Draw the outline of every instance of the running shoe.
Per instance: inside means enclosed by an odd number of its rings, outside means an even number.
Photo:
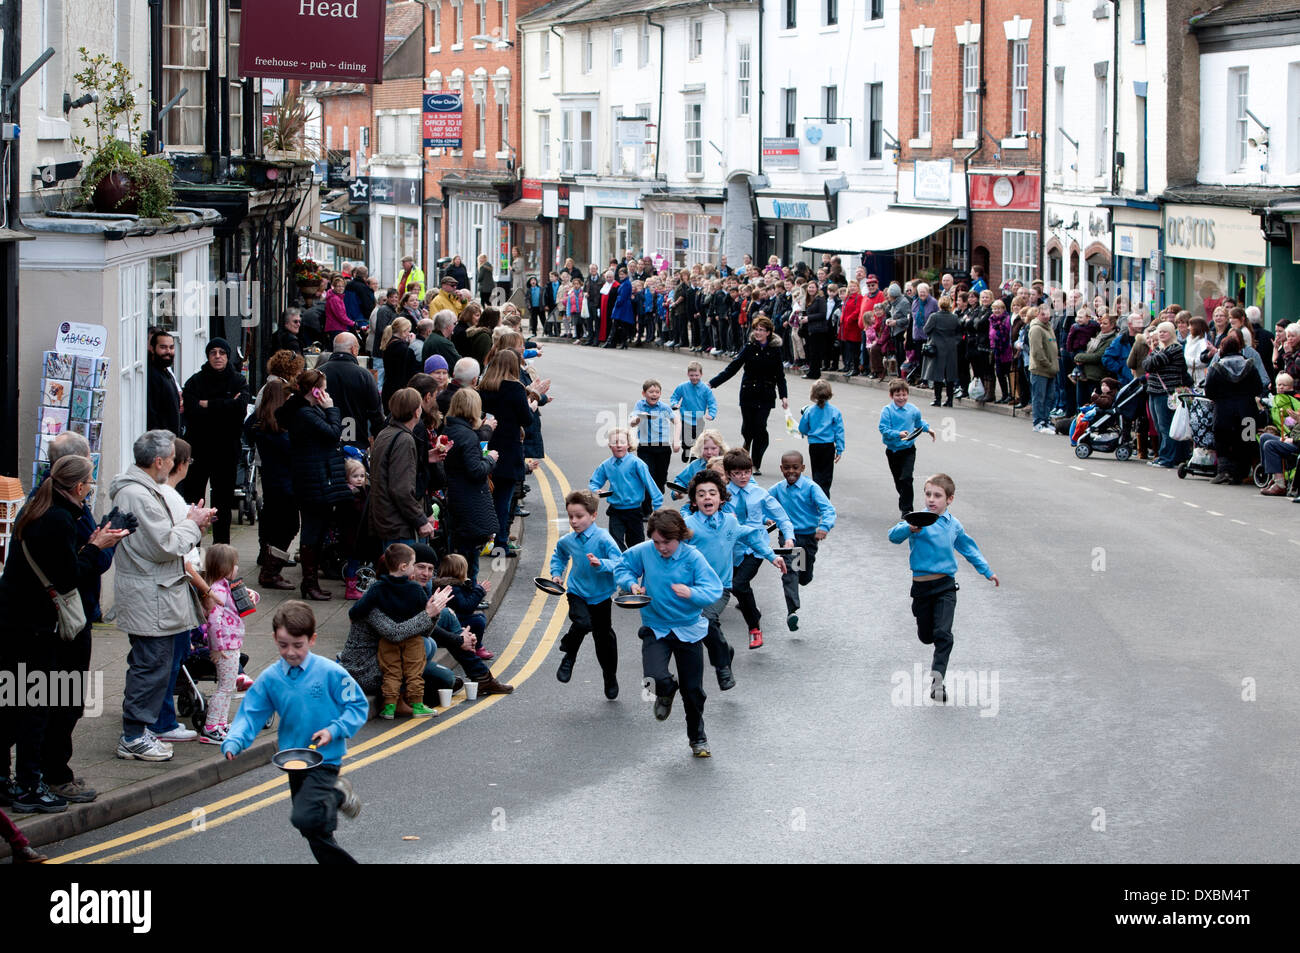
[[[749,633],[751,637],[749,645],[750,650],[759,648],[763,646],[763,636],[761,630],[757,628],[752,628]]]
[[[711,753],[706,739],[701,741],[692,743],[691,747],[693,756],[697,758],[711,758]]]

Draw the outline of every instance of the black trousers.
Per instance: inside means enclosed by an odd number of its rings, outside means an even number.
[[[263,488],[263,507],[258,526],[259,544],[275,547],[286,551],[299,530],[299,514],[298,503],[292,494],[285,494],[272,489]]]
[[[15,781],[25,789],[33,789],[41,782],[43,747],[49,720],[49,708],[44,705],[22,704],[6,704],[0,707],[0,765],[7,780],[10,763],[10,749],[16,746],[17,760]],[[10,674],[15,692],[24,695],[28,685],[18,677],[20,663],[29,678],[33,673],[43,673],[48,687],[48,676],[56,664],[55,643],[59,638],[51,631],[38,633],[27,628],[15,627],[6,632],[0,663],[0,671]],[[36,700],[27,698],[15,698],[15,702]]]
[[[76,778],[69,765],[73,750],[72,737],[76,724],[83,714],[90,668],[92,627],[88,624],[72,642],[57,641],[54,647],[54,669],[56,673],[69,673],[60,677],[60,681],[66,685],[69,678],[77,684],[80,690],[75,705],[70,704],[49,708],[41,755],[42,776],[47,784],[55,786],[71,782]]]
[[[657,639],[651,629],[642,626],[638,634],[642,641],[643,668],[644,676],[654,680],[656,696],[670,698],[681,689],[689,742],[693,744],[706,742],[702,713],[707,696],[703,688],[703,648],[701,642],[682,642],[672,631],[664,639]],[[670,672],[668,666],[670,660],[676,661],[677,679]]]
[[[572,593],[568,593],[570,627],[559,643],[563,654],[576,656],[586,635],[591,633],[598,662],[606,679],[616,676],[618,656],[616,638],[612,625],[612,599],[607,599],[597,604],[589,604],[580,597]]]
[[[643,519],[640,508],[622,509],[608,506],[609,532],[620,549],[625,550],[645,540]]]
[[[834,475],[835,457],[835,443],[814,443],[810,442],[808,446],[811,475],[813,482],[817,484],[829,499]]]
[[[300,545],[305,546],[319,546],[323,543],[326,533],[334,518],[334,506],[329,504],[302,503],[301,508],[301,530]]]
[[[819,378],[827,352],[829,341],[829,335],[824,332],[809,332],[806,341],[806,351],[808,359],[808,376],[813,379]]]
[[[898,504],[901,513],[913,512],[914,491],[913,476],[916,454],[915,447],[910,447],[900,451],[886,450],[887,459],[898,494]]]
[[[918,639],[925,644],[933,644],[934,652],[931,670],[942,678],[945,674],[954,641],[952,629],[955,614],[956,596],[959,587],[952,576],[944,576],[938,579],[922,582],[913,582],[911,587],[912,611],[917,623]]]
[[[740,408],[742,416],[741,432],[745,447],[752,457],[755,470],[760,470],[762,460],[770,441],[767,430],[768,422],[772,407],[742,403]]]
[[[339,767],[323,763],[314,769],[288,773],[292,803],[291,822],[307,840],[315,859],[321,864],[357,864],[356,860],[339,845],[333,835],[337,827],[338,810],[344,799],[344,793],[335,786],[339,773]]]
[[[799,587],[809,585],[812,581],[815,562],[819,542],[814,534],[795,533],[794,546],[803,548],[804,556],[801,568],[795,568],[792,564],[793,560],[787,560],[787,571],[782,577],[782,584],[788,613],[793,615],[800,607]]]
[[[209,505],[216,508],[217,513],[212,525],[214,543],[229,543],[239,451],[237,445],[221,447],[211,443],[200,447],[196,446],[188,475],[179,488],[179,492],[187,502],[198,503],[204,500],[210,482],[212,491]]]
[[[639,458],[645,462],[656,485],[662,490],[664,483],[668,478],[672,457],[672,449],[670,444],[654,444],[646,443],[638,446],[636,451]]]
[[[714,603],[702,609],[702,614],[708,622],[708,632],[704,640],[704,644],[710,663],[715,669],[730,666],[734,653],[727,642],[721,628],[720,617],[728,602],[731,594],[731,588],[724,588],[722,596]]]
[[[736,596],[738,606],[749,630],[761,628],[761,614],[757,607],[751,583],[764,561],[752,554],[746,554],[733,571],[732,593]]]

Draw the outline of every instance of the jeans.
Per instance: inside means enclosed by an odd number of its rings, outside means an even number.
[[[1281,438],[1270,434],[1264,434],[1261,439],[1261,461],[1265,472],[1271,475],[1285,474],[1286,470],[1295,465],[1296,456],[1300,453],[1300,446],[1283,442]]]
[[[179,727],[174,701],[179,671],[182,663],[188,655],[190,650],[192,631],[185,631],[172,636],[173,646],[170,674],[165,694],[162,700],[159,716],[150,729],[154,734],[161,734]]]
[[[1053,378],[1034,374],[1031,377],[1032,420],[1035,427],[1049,425],[1049,413],[1051,409],[1048,405]]]
[[[1168,405],[1168,394],[1148,394],[1148,405],[1155,428],[1159,436],[1159,452],[1157,458],[1158,463],[1165,466],[1173,466],[1178,462],[1179,444],[1170,438],[1169,433],[1174,412]]]
[[[437,706],[437,689],[453,689],[455,682],[455,675],[447,668],[433,661],[438,648],[436,642],[430,637],[423,637],[426,662],[423,674],[425,689],[425,704],[429,705],[431,701]]]
[[[377,385],[382,390],[385,380],[384,362],[382,356],[372,355],[370,360],[371,366],[375,371],[377,375]]]

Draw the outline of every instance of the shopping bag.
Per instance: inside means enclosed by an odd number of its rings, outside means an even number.
[[[1189,412],[1185,403],[1180,402],[1174,413],[1170,426],[1169,435],[1172,440],[1183,442],[1192,441],[1192,432]]]

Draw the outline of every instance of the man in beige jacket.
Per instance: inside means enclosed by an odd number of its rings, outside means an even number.
[[[1031,385],[1033,425],[1036,432],[1054,434],[1056,430],[1050,425],[1049,412],[1052,386],[1059,369],[1059,352],[1056,339],[1051,325],[1052,309],[1050,302],[1039,304],[1038,312],[1031,324],[1028,333],[1030,358],[1029,367]]]

